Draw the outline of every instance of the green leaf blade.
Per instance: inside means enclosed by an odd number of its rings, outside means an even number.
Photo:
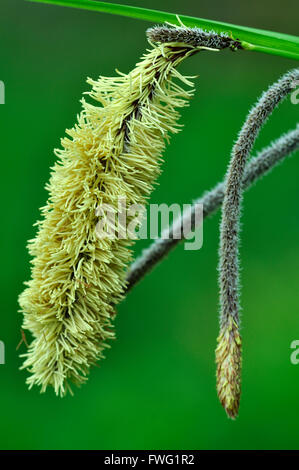
[[[244,49],[276,55],[296,60],[299,60],[299,37],[286,34],[241,26],[210,20],[160,11],[137,7],[89,0],[27,0],[32,2],[39,3],[70,7],[93,11],[113,14],[159,23],[169,22],[175,25],[179,25],[179,19],[186,27],[199,27],[203,29],[211,30],[212,29],[218,33],[223,32],[232,35],[234,39],[239,39]]]

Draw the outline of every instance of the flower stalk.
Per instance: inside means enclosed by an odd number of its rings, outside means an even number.
[[[267,174],[287,157],[299,149],[299,125],[295,129],[283,135],[275,141],[268,147],[259,152],[257,156],[250,159],[245,168],[243,180],[243,189],[246,190],[250,188],[260,179]],[[173,226],[181,227],[180,231],[183,235],[184,220],[185,216],[190,217],[189,210],[186,215],[184,214],[167,229],[169,234],[168,238],[161,237],[153,242],[148,248],[144,249],[140,256],[133,262],[127,272],[126,281],[127,281],[126,294],[158,265],[173,249],[185,239],[184,236],[173,238]],[[203,204],[203,219],[207,218],[214,214],[221,207],[224,197],[225,182],[222,181],[209,191],[205,192],[202,196],[194,201],[193,208],[198,204]],[[191,225],[191,230],[196,229],[196,225]]]

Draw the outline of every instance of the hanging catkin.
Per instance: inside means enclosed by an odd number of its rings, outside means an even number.
[[[55,150],[58,160],[53,169],[47,189],[49,193],[48,203],[41,210],[43,219],[39,222],[36,238],[29,242],[29,250],[32,257],[32,277],[19,300],[24,316],[23,328],[32,332],[33,340],[25,356],[23,367],[28,369],[31,374],[26,381],[30,388],[35,384],[41,386],[42,393],[51,384],[57,394],[64,395],[70,388],[69,382],[79,384],[85,381],[89,369],[103,354],[106,342],[114,337],[111,321],[114,313],[114,305],[121,301],[125,282],[125,266],[131,260],[130,247],[132,241],[125,239],[98,238],[95,230],[97,222],[96,208],[107,203],[117,211],[118,197],[126,197],[126,205],[145,203],[159,172],[159,162],[169,133],[178,132],[177,122],[179,115],[175,108],[184,107],[193,92],[192,83],[175,70],[183,59],[196,52],[201,48],[174,43],[166,45],[159,45],[148,51],[130,74],[112,78],[101,77],[98,81],[88,80],[93,90],[88,94],[101,105],[94,106],[82,100],[83,109],[75,126],[67,131],[68,137],[62,139],[62,150]],[[188,91],[183,90],[172,78],[177,78],[192,88]]]

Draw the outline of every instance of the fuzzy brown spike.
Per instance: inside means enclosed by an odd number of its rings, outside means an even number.
[[[234,51],[238,49],[242,49],[241,42],[232,38],[227,33],[217,33],[214,31],[206,31],[198,27],[190,28],[183,26],[177,26],[171,25],[171,27],[166,25],[157,25],[159,26],[152,27],[147,30],[147,36],[150,41],[161,43],[165,43],[178,42],[191,45],[195,47],[201,46],[202,47],[212,48],[221,50],[228,48]]]

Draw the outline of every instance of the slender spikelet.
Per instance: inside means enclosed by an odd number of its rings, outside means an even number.
[[[76,125],[67,132],[68,136],[62,139],[62,150],[55,150],[58,160],[53,169],[48,187],[49,197],[46,206],[41,209],[43,219],[38,224],[38,232],[35,239],[29,242],[29,250],[32,257],[32,278],[18,300],[24,315],[23,329],[30,330],[34,338],[26,354],[26,359],[22,367],[28,369],[31,374],[27,381],[30,388],[35,384],[40,386],[43,393],[49,385],[54,387],[56,394],[63,396],[70,388],[69,381],[78,385],[85,381],[89,368],[102,356],[108,340],[114,339],[112,320],[115,305],[122,299],[125,283],[125,267],[131,258],[130,246],[133,242],[127,238],[98,238],[96,232],[96,208],[106,203],[116,211],[119,197],[125,197],[126,205],[145,203],[158,176],[162,152],[169,134],[179,131],[177,123],[180,114],[174,109],[184,107],[193,93],[192,83],[176,71],[176,67],[187,57],[197,52],[199,48],[172,44],[155,47],[147,52],[131,73],[114,78],[101,77],[98,81],[88,80],[93,90],[88,94],[96,101],[95,105],[82,100],[83,108]],[[178,79],[192,88],[186,91],[172,79]]]
[[[220,230],[219,269],[220,303],[220,333],[218,339],[218,345],[216,349],[217,377],[217,389],[220,400],[228,415],[233,418],[237,416],[240,401],[241,347],[241,339],[238,331],[240,323],[239,314],[240,309],[239,300],[239,239],[241,206],[244,186],[243,182],[246,163],[256,139],[262,127],[277,105],[292,91],[294,82],[299,78],[299,69],[295,69],[286,74],[264,92],[256,104],[251,110],[240,132],[238,139],[233,148],[231,158],[226,177],[225,188],[222,210],[222,217]]]

